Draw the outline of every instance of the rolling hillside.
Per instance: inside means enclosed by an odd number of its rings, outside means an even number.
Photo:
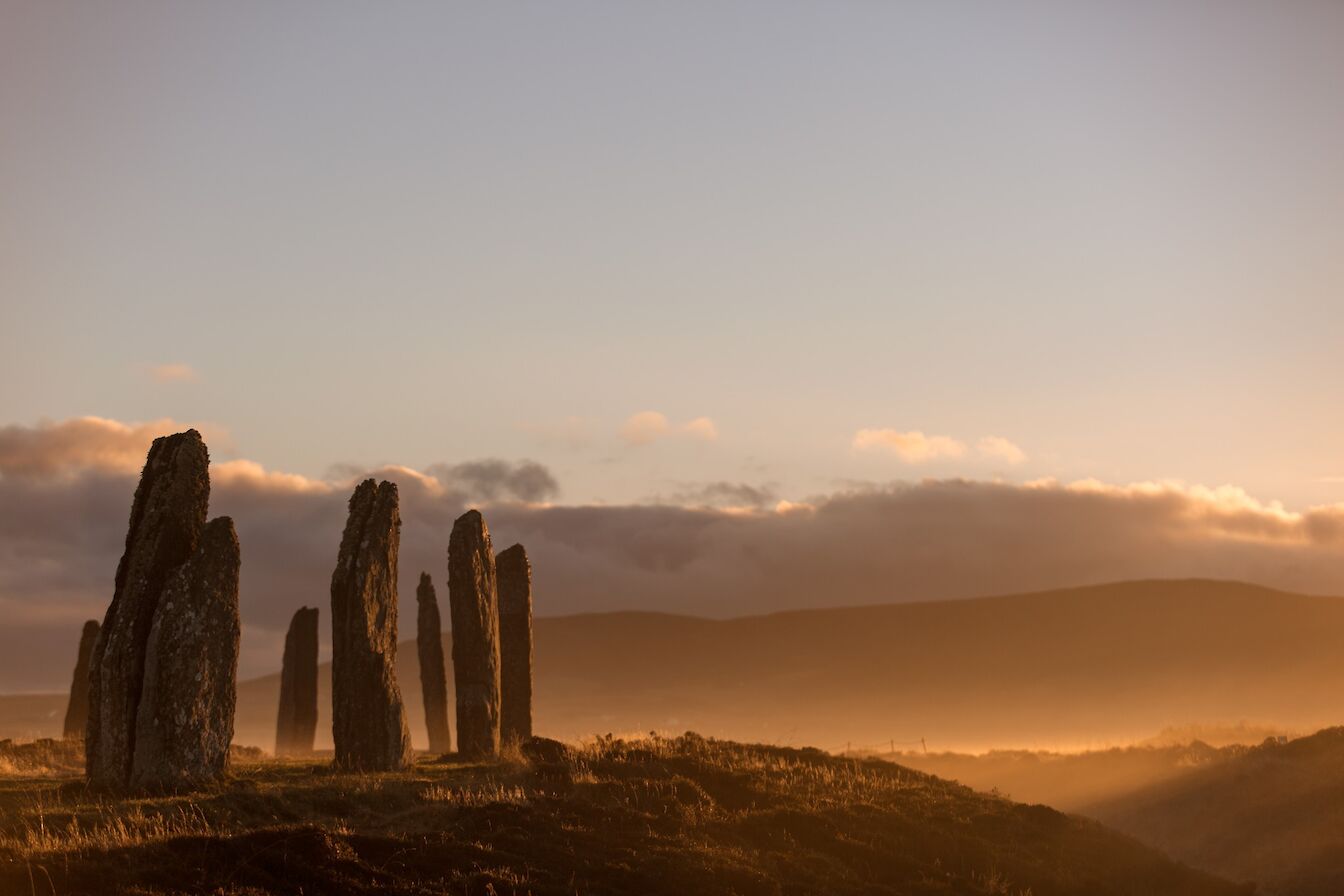
[[[1290,594],[1243,584],[1197,580],[1136,582],[979,599],[794,612],[721,621],[649,613],[617,613],[536,619],[536,730],[566,740],[605,732],[696,731],[746,741],[822,747],[908,750],[922,736],[932,751],[1017,746],[1066,749],[1134,742],[1175,724],[1248,720],[1313,731],[1344,717],[1344,600]],[[270,748],[273,741],[278,674],[241,684],[236,741]],[[65,705],[63,696],[0,700],[0,737],[56,734]],[[401,645],[398,669],[416,744],[425,745],[414,644]],[[319,742],[329,743],[329,669],[322,667]]]
[[[1085,813],[1160,848],[1179,859],[1236,880],[1261,882],[1262,892],[1284,896],[1333,896],[1344,891],[1344,728],[1334,728],[1284,743],[1271,741],[1197,771],[1088,808]]]
[[[335,774],[327,763],[239,761],[229,779],[191,795],[117,800],[83,787],[75,776],[0,779],[0,893],[63,893],[393,894],[461,893],[484,896],[714,893],[769,896],[787,893],[1002,896],[1246,896],[1250,890],[1185,867],[1095,822],[1015,803],[887,763],[841,759],[810,751],[743,745],[689,736],[629,741],[602,739],[578,751],[535,741],[497,765],[423,760],[405,772],[364,775]]]

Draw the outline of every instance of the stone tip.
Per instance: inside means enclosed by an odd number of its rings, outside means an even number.
[[[489,539],[489,531],[484,519],[479,510],[474,508],[467,511],[457,518],[454,522],[450,536],[450,542],[464,538],[473,538],[479,536],[485,539]]]
[[[174,442],[187,442],[204,447],[204,441],[200,432],[194,428],[190,428],[184,431],[160,436],[155,438],[153,444],[156,445],[161,445]]]
[[[416,591],[416,595],[418,603],[432,602],[437,603],[436,595],[431,576],[426,572],[421,572]]]
[[[526,551],[523,545],[519,543],[515,544],[499,552],[497,559],[511,560],[520,559],[526,560]]]
[[[380,482],[372,478],[366,478],[359,483],[352,492],[349,502],[349,507],[352,513],[357,505],[372,506],[384,506],[389,503],[395,506],[398,501],[398,489],[395,483],[384,480]]]

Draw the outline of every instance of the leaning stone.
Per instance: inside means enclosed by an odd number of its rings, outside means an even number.
[[[99,623],[95,620],[90,620],[85,623],[82,631],[63,730],[64,738],[79,738],[85,735],[89,711],[89,678],[91,658],[100,628]]]
[[[501,738],[503,742],[522,742],[532,736],[533,647],[531,568],[523,545],[515,544],[495,557],[498,591],[501,695]]]
[[[422,572],[416,592],[418,609],[417,620],[417,646],[421,682],[430,752],[437,754],[447,753],[451,750],[447,700],[445,662],[443,653],[441,619],[434,588],[429,574]]]
[[[282,664],[275,756],[306,756],[312,753],[316,733],[318,706],[318,608],[301,607],[293,616],[286,635]]]
[[[195,552],[206,520],[209,494],[208,453],[198,431],[192,430],[154,440],[135,494],[123,554],[116,573],[114,593],[93,652],[90,665],[89,715],[86,733],[86,770],[92,783],[120,788],[129,782],[136,745],[137,720],[145,668],[146,646],[162,591],[172,574]]]
[[[349,502],[349,514],[331,583],[333,655],[332,668],[333,732],[336,766],[348,770],[400,770],[411,762],[411,746],[402,697],[394,674],[397,639],[397,568],[400,524],[396,484],[368,479],[356,488]]]
[[[451,534],[448,552],[449,591],[459,753],[467,757],[477,758],[498,756],[500,745],[500,664],[498,610],[495,568],[488,529],[479,511],[470,510],[455,521]]]
[[[240,547],[230,517],[219,517],[206,524],[197,551],[166,583],[148,636],[142,694],[138,709],[131,786],[138,789],[173,789],[206,783],[224,775],[233,733],[240,629],[238,598]]]

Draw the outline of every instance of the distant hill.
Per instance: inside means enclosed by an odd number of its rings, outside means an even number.
[[[999,746],[1070,748],[1135,742],[1169,726],[1198,722],[1262,721],[1297,730],[1315,730],[1344,717],[1344,599],[1304,596],[1236,583],[1197,580],[1131,582],[1002,597],[794,612],[721,621],[648,613],[617,613],[540,618],[536,622],[536,730],[567,740],[599,733],[695,730],[738,740],[839,749],[907,749],[924,737],[930,750],[981,750]],[[278,674],[241,684],[236,741],[271,748],[273,741]],[[0,700],[0,736],[55,734],[64,710],[64,696],[47,698],[44,710],[27,697],[21,719],[12,700]],[[399,675],[417,745],[425,745],[415,649],[405,642],[398,653]],[[319,742],[329,744],[329,669],[322,668]]]
[[[893,896],[1137,896],[1246,896],[1250,890],[1177,864],[1157,851],[1091,821],[1004,800],[887,763],[841,759],[812,751],[742,745],[689,736],[628,741],[602,739],[575,753],[550,744],[498,764],[422,761],[403,773],[340,775],[324,763],[239,761],[231,778],[184,799],[176,796],[137,798],[129,804],[71,783],[72,778],[0,778],[0,893],[104,893],[373,894],[484,893],[568,896],[572,894],[889,894]]]
[[[1075,812],[1104,800],[1125,795],[1158,782],[1171,780],[1212,763],[1219,762],[1243,747],[1216,749],[1200,742],[1180,746],[1150,747],[1138,746],[1077,753],[1059,753],[1044,751],[1003,750],[974,755],[954,753],[901,753],[880,757],[985,791],[996,791],[1009,798],[1031,803],[1042,803],[1062,811]]]
[[[1332,728],[1284,744],[1272,740],[1228,760],[1086,809],[1087,814],[1156,846],[1186,862],[1237,880],[1261,882],[1262,892],[1287,896],[1332,896],[1344,892],[1344,728]]]

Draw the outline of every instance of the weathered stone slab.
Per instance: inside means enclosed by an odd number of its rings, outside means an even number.
[[[287,632],[283,654],[275,752],[276,756],[306,756],[312,753],[316,732],[318,708],[318,608],[301,607],[293,616]]]
[[[472,509],[456,520],[451,533],[448,554],[450,607],[459,753],[467,757],[492,757],[498,755],[500,744],[500,666],[498,608],[495,567],[488,529],[480,513]]]
[[[400,526],[397,485],[368,479],[357,486],[349,502],[349,514],[331,583],[333,650],[332,674],[333,726],[336,766],[348,770],[397,770],[409,764],[411,757],[409,732],[394,667],[397,643],[397,567]]]
[[[124,551],[117,570],[113,595],[90,661],[89,719],[86,734],[86,770],[92,783],[119,788],[129,783],[136,744],[137,719],[145,668],[146,648],[159,599],[171,575],[195,553],[206,519],[209,495],[208,452],[198,432],[191,430],[154,440],[134,497]]]
[[[89,709],[89,686],[90,664],[94,648],[101,625],[95,620],[89,620],[84,624],[78,649],[77,660],[74,671],[69,701],[63,727],[63,737],[68,738],[83,738],[86,732]]]
[[[451,750],[447,697],[445,662],[442,645],[441,618],[435,592],[430,575],[422,571],[417,589],[417,647],[430,753],[443,754]]]
[[[142,693],[138,708],[134,751],[130,784],[137,789],[183,788],[219,778],[226,769],[233,732],[240,628],[238,600],[240,549],[231,518],[219,517],[205,525],[197,551],[165,583],[147,641]]]
[[[532,737],[533,647],[531,568],[524,546],[516,544],[496,556],[496,570],[499,611],[501,699],[501,737],[504,742],[520,743]]]

